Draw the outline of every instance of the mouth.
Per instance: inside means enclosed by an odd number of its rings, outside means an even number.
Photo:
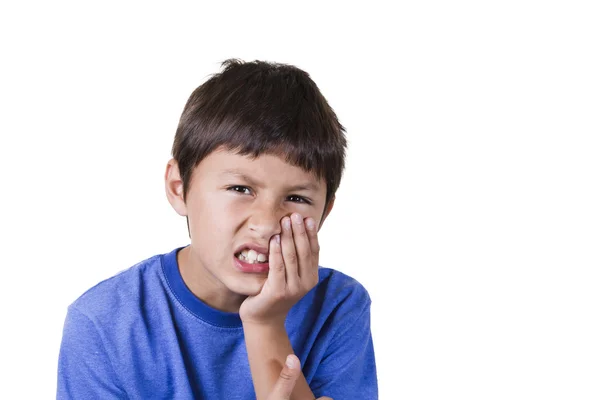
[[[245,262],[249,264],[268,264],[268,255],[266,254],[260,253],[253,249],[245,249],[233,255],[239,260]]]
[[[250,241],[243,244],[236,248],[233,255],[234,265],[240,272],[261,273],[266,273],[269,269],[269,247]]]
[[[234,266],[240,271],[246,273],[268,273],[269,269],[269,265],[268,260],[260,262],[256,261],[250,262],[247,258],[240,253],[233,256]]]

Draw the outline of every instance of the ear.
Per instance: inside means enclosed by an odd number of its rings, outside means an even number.
[[[167,163],[165,175],[165,188],[168,201],[177,213],[182,216],[187,216],[187,208],[183,196],[183,184],[177,162],[173,158]]]
[[[325,220],[330,213],[334,205],[335,199],[335,194],[330,200],[324,211],[323,216],[319,224],[318,230],[320,230]]]

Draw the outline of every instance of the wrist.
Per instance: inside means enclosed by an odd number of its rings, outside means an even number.
[[[265,318],[265,317],[260,318],[252,317],[241,318],[244,329],[250,328],[257,329],[269,329],[284,328],[286,316],[284,315],[282,316],[273,316]]]

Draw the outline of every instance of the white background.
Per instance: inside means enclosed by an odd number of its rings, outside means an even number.
[[[162,178],[179,117],[188,95],[229,57],[291,63],[310,72],[346,128],[349,141],[347,168],[333,213],[321,232],[322,265],[341,270],[362,282],[372,295],[372,321],[381,399],[600,399],[600,29],[598,9],[592,1],[420,1],[396,3],[259,2],[210,4],[174,2],[22,2],[0,5],[1,75],[0,99],[1,247],[2,252],[0,361],[2,369],[1,399],[38,399],[55,397],[57,356],[67,306],[90,286],[148,257],[188,243],[185,220],[176,214],[165,199]]]

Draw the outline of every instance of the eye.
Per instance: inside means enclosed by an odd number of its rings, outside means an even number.
[[[297,203],[301,203],[308,204],[308,205],[312,204],[309,200],[303,197],[296,195],[292,195],[288,196],[288,199],[295,199],[290,201],[292,201]]]
[[[248,187],[239,185],[235,185],[227,188],[228,191],[233,191],[237,192],[241,194],[250,194],[250,190]]]

